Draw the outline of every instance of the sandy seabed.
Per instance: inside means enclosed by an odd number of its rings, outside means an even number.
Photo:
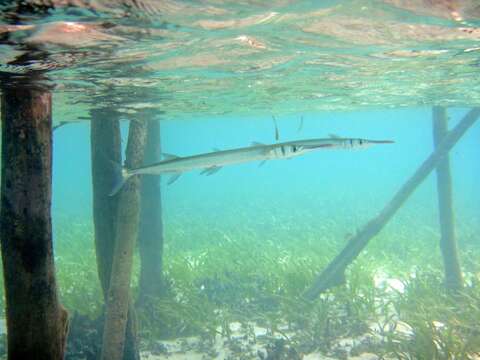
[[[231,323],[230,326],[232,333],[229,338],[217,335],[214,342],[205,345],[205,341],[197,337],[184,338],[170,341],[165,341],[159,342],[157,351],[153,352],[143,352],[141,355],[142,360],[242,360],[250,359],[255,360],[279,359],[298,360],[296,359],[309,360],[332,360],[339,359],[364,360],[376,360],[380,358],[377,355],[365,352],[357,356],[348,356],[351,349],[357,344],[361,343],[365,336],[360,337],[356,339],[352,338],[346,338],[338,340],[332,347],[344,356],[328,356],[324,355],[319,352],[314,352],[306,354],[299,354],[294,352],[289,355],[290,348],[287,341],[282,343],[282,337],[275,335],[268,335],[266,329],[258,326],[254,326],[255,340],[250,339],[241,331],[242,327],[240,323]],[[281,348],[276,349],[271,346],[276,343],[281,343]],[[280,355],[275,356],[269,355],[275,352]]]

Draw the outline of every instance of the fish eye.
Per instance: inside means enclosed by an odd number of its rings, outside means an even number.
[[[295,145],[292,146],[292,151],[295,152],[297,151],[297,146]]]
[[[359,142],[361,146],[363,143],[363,139],[359,139]]]

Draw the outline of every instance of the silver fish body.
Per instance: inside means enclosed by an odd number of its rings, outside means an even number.
[[[201,154],[183,157],[176,157],[169,154],[168,159],[152,164],[130,169],[120,169],[119,178],[110,195],[114,195],[123,185],[128,178],[135,175],[153,174],[156,175],[169,173],[175,174],[172,181],[176,180],[181,173],[197,169],[203,169],[202,173],[210,175],[217,171],[223,166],[258,161],[264,161],[278,159],[286,159],[299,156],[309,152],[324,149],[345,149],[364,148],[376,144],[384,144],[394,142],[389,140],[372,140],[353,138],[346,138],[333,137],[329,138],[310,139],[291,141],[267,145],[255,143],[251,146],[247,147]]]

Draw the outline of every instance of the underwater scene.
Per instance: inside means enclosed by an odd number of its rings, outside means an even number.
[[[3,269],[0,323],[0,359],[130,360],[300,360],[359,359],[441,360],[480,359],[480,198],[478,190],[480,146],[480,2],[473,0],[228,1],[137,0],[97,1],[0,1],[0,73],[2,104],[2,197],[0,203],[0,229]]]
[[[303,128],[298,132],[299,117],[278,117],[279,135],[286,140],[308,137],[328,137],[328,130],[343,135],[395,139],[395,143],[358,151],[350,149],[323,150],[288,161],[274,160],[260,167],[255,163],[226,167],[213,176],[203,176],[194,172],[185,174],[172,185],[161,179],[162,216],[155,220],[162,223],[163,255],[162,279],[154,278],[147,281],[163,282],[158,299],[148,308],[138,307],[139,334],[146,359],[377,359],[469,359],[480,351],[478,326],[479,304],[478,280],[479,272],[478,258],[479,204],[474,184],[479,170],[477,144],[480,128],[474,128],[452,149],[451,160],[455,214],[455,230],[465,286],[461,295],[450,298],[444,287],[436,179],[434,173],[426,179],[345,272],[346,282],[321,294],[312,302],[302,298],[318,275],[371,219],[376,218],[403,184],[433,151],[430,108],[343,113],[305,114]],[[96,272],[92,215],[88,124],[72,124],[54,132],[55,153],[53,218],[57,266],[64,305],[93,320],[100,314],[103,305]],[[253,138],[266,143],[276,143],[272,118],[217,117],[192,121],[160,121],[162,151],[179,155],[208,153],[214,148],[241,148]],[[81,333],[66,358],[88,358],[89,346],[98,346],[95,336]],[[466,113],[465,109],[451,109],[451,123],[454,127]],[[136,256],[133,283],[133,292],[137,293],[140,258]]]

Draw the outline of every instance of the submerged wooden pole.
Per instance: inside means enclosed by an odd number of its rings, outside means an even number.
[[[112,197],[108,196],[115,181],[115,174],[114,163],[121,164],[121,140],[118,114],[109,110],[93,109],[91,113],[91,154],[93,201],[93,217],[94,223],[97,269],[105,302],[106,302],[110,281],[115,240],[118,197]],[[137,360],[140,356],[137,341],[135,311],[129,311],[123,360]]]
[[[106,297],[110,280],[114,246],[115,240],[115,228],[117,212],[118,197],[112,197],[108,196],[115,181],[115,174],[114,163],[121,164],[121,143],[119,122],[116,114],[107,111],[95,110],[91,110],[91,153],[94,227],[95,235],[96,258],[97,262],[98,273],[104,295]]]
[[[345,270],[358,255],[368,243],[370,239],[378,233],[392,217],[414,191],[423,181],[437,166],[451,149],[480,116],[480,108],[474,108],[468,112],[458,125],[449,132],[438,145],[434,151],[400,189],[382,211],[351,239],[348,244],[340,253],[315,280],[313,285],[305,292],[304,297],[309,300],[314,300],[322,292],[333,286],[337,285],[344,276]]]
[[[0,230],[6,305],[8,344],[8,359],[62,360],[64,356],[66,339],[68,328],[68,314],[58,300],[52,241],[51,212],[52,147],[51,93],[44,90],[18,87],[3,89],[2,104],[2,162]]]
[[[141,264],[140,273],[138,305],[145,305],[149,300],[157,298],[161,296],[163,291],[163,277],[162,273],[163,257],[163,236],[162,207],[160,187],[160,176],[148,175],[141,178],[141,211],[139,233],[139,249]],[[160,122],[157,120],[149,120],[147,127],[147,137],[144,164],[150,164],[157,161],[160,153]]]
[[[103,337],[103,342],[101,360],[116,360],[120,359],[124,349],[125,334],[128,312],[131,307],[130,286],[134,248],[138,233],[140,192],[139,191],[140,180],[138,176],[130,178],[118,195],[118,208],[112,268],[107,300],[107,304]],[[126,153],[126,166],[130,168],[140,166],[143,161],[146,132],[146,127],[144,123],[139,121],[130,121],[129,135]]]
[[[437,186],[439,210],[439,220],[441,232],[441,236],[440,245],[443,257],[445,276],[445,284],[447,289],[455,291],[462,288],[463,282],[459,260],[457,250],[454,225],[454,218],[452,200],[452,182],[451,177],[449,156],[447,153],[438,164],[436,169],[437,179]],[[442,107],[434,107],[432,112],[433,118],[433,135],[435,147],[438,147],[443,139],[448,133],[448,118],[446,109]]]

